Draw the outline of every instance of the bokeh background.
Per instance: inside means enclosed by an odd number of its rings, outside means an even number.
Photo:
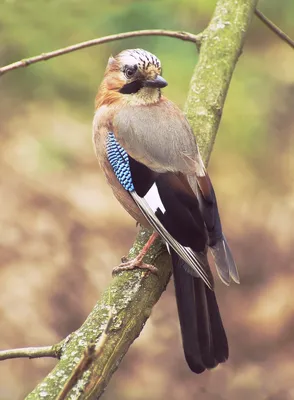
[[[111,279],[111,270],[127,252],[136,234],[135,223],[114,199],[102,176],[92,148],[91,129],[94,97],[109,55],[131,47],[141,47],[155,53],[162,60],[164,75],[170,84],[164,93],[182,107],[185,101],[192,71],[197,60],[197,54],[192,44],[169,38],[151,37],[126,40],[84,50],[9,73],[0,77],[0,349],[56,343],[80,326]],[[228,399],[239,400],[252,399],[283,400],[294,399],[294,226],[294,52],[255,18],[233,78],[209,169],[216,189],[224,227],[240,270],[242,284],[227,288],[219,282],[216,289],[230,344],[230,359],[226,364],[200,376],[191,373],[185,363],[181,346],[173,288],[171,284],[156,306],[143,332],[131,348],[104,394],[104,400],[191,399],[217,400]],[[213,0],[112,1],[82,0],[0,0],[0,64],[4,65],[23,58],[96,37],[136,29],[161,28],[199,32],[207,25],[215,5]],[[5,361],[0,363],[0,400],[22,400],[54,365],[54,359]],[[294,0],[261,0],[258,7],[294,38]]]

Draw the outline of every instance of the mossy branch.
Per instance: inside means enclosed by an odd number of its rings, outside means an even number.
[[[202,35],[202,42],[199,61],[192,76],[188,97],[185,108],[186,114],[194,130],[202,156],[207,166],[209,159],[214,143],[221,117],[226,96],[234,69],[237,61],[242,51],[244,39],[247,32],[255,10],[257,0],[223,0],[217,2],[213,17],[209,25]]]
[[[92,311],[83,325],[75,332],[70,335],[63,343],[60,360],[51,373],[28,395],[26,399],[49,399],[64,398],[64,393],[67,389],[69,382],[78,376],[77,382],[70,392],[71,399],[95,399],[99,398],[129,347],[140,333],[154,306],[165,289],[171,274],[170,264],[165,249],[158,239],[151,248],[146,257],[146,261],[154,264],[158,269],[158,275],[150,274],[149,271],[139,270],[122,272],[115,276],[110,285]],[[140,230],[135,243],[129,254],[130,258],[135,256],[145,244],[152,232],[147,230]],[[87,351],[97,345],[95,353]],[[111,321],[109,324],[109,315],[111,311]],[[86,368],[81,371],[81,365]],[[101,347],[101,336],[103,338]],[[97,355],[97,346],[99,350]]]
[[[70,392],[69,399],[96,399],[100,397],[112,375],[131,344],[140,333],[154,306],[168,283],[171,273],[170,262],[159,239],[154,245],[146,258],[146,262],[154,262],[159,272],[158,276],[140,270],[128,272],[123,272],[116,276],[80,329],[70,335],[69,339],[64,341],[61,358],[55,368],[33,392],[26,399],[56,399],[64,389],[73,372],[81,362],[87,348],[98,342],[108,323],[110,308],[112,312],[112,322],[108,328],[108,333],[98,357],[91,360],[84,371],[79,371],[80,378]],[[224,102],[234,68],[242,49],[245,36],[247,32],[258,0],[218,0],[213,18],[204,33],[199,62],[194,72],[185,110],[191,124],[197,136],[200,148],[207,164],[212,149],[222,112]],[[145,229],[141,229],[129,256],[132,257],[139,252],[148,239],[151,232]]]

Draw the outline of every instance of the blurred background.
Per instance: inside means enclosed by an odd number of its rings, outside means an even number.
[[[92,149],[91,132],[94,98],[109,56],[125,48],[142,47],[154,53],[162,60],[165,79],[170,83],[164,93],[183,108],[192,72],[198,58],[194,45],[171,38],[150,37],[126,40],[90,48],[8,73],[0,79],[0,349],[54,344],[81,325],[111,279],[111,270],[129,250],[137,230],[134,222],[115,200],[102,175]],[[293,50],[281,41],[255,17],[244,50],[233,77],[209,169],[216,190],[224,228],[239,267],[242,285],[226,287],[218,281],[216,291],[230,343],[230,358],[227,363],[210,372],[197,376],[190,372],[184,360],[172,283],[156,306],[143,332],[130,349],[104,394],[104,400],[191,399],[218,400],[254,399],[283,400],[294,399],[294,275],[293,271],[294,227],[294,87]],[[93,0],[1,0],[0,5],[0,65],[96,37],[137,29],[158,28],[200,32],[210,19],[216,2],[211,0],[183,0],[141,1],[127,0],[100,2]],[[21,360],[0,362],[0,400],[21,400],[55,366],[55,359]],[[259,8],[294,38],[294,0],[260,0]]]

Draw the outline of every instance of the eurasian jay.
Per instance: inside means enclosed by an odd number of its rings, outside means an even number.
[[[214,292],[214,283],[207,257],[207,248],[212,253],[218,274],[222,281],[228,285],[232,279],[239,284],[239,275],[227,242],[223,234],[214,191],[211,182],[199,153],[194,134],[186,118],[179,108],[160,93],[167,83],[161,75],[161,63],[157,57],[142,49],[123,50],[116,56],[109,59],[105,74],[96,98],[96,110],[93,123],[93,141],[97,157],[115,196],[126,210],[138,223],[153,228],[155,232],[139,256],[119,266],[125,269],[138,267],[149,268],[143,261],[143,257],[158,233],[164,241],[171,255],[177,303],[185,356],[190,369],[196,373],[212,368],[228,359],[228,343]]]

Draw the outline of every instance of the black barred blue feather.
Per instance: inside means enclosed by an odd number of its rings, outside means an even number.
[[[133,184],[130,166],[129,159],[127,152],[123,149],[117,141],[113,133],[111,131],[108,135],[106,147],[107,151],[107,156],[110,163],[116,176],[120,183],[124,188],[126,190],[132,193],[135,189]]]

